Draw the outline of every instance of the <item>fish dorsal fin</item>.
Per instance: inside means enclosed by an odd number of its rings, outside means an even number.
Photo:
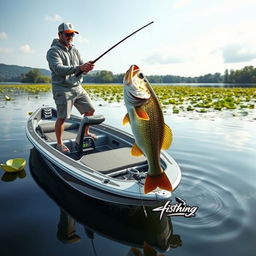
[[[164,133],[162,145],[161,149],[166,150],[169,148],[172,142],[172,132],[169,126],[165,124],[164,127]]]
[[[136,156],[140,156],[144,155],[142,151],[137,145],[136,143],[132,146],[131,151],[131,155]]]
[[[122,123],[124,125],[128,124],[129,122],[130,124],[130,121],[128,113],[124,116]]]
[[[145,110],[141,107],[135,107],[135,111],[138,118],[144,120],[148,120],[150,119],[148,115]]]

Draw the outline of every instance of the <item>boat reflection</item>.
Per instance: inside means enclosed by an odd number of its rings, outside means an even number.
[[[130,247],[129,255],[142,255],[140,251],[143,251],[146,256],[148,251],[155,251],[155,256],[158,249],[162,252],[183,245],[179,235],[173,234],[173,227],[170,217],[163,216],[160,221],[159,213],[152,211],[153,208],[140,206],[128,206],[112,204],[87,197],[66,183],[52,172],[41,157],[38,151],[35,148],[31,150],[29,163],[32,176],[39,186],[56,202],[60,209],[60,216],[58,225],[57,238],[64,243],[71,243],[78,242],[82,239],[76,233],[76,223],[82,224],[89,239],[93,242],[94,234],[98,234],[107,238],[111,241],[115,241]]]

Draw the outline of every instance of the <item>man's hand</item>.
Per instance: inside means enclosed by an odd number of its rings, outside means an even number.
[[[90,61],[85,63],[81,65],[80,66],[80,71],[84,72],[82,73],[87,73],[92,70],[93,70],[94,66],[95,65],[91,62],[93,61]]]

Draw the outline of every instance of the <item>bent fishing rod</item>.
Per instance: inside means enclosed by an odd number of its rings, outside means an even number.
[[[110,51],[124,41],[136,33],[148,26],[154,23],[154,21],[151,21],[151,22],[138,29],[121,40],[110,48],[95,59],[96,60],[91,61],[92,64],[93,62],[93,64],[101,58]],[[82,74],[84,72],[82,71],[79,72],[75,75],[78,76]]]

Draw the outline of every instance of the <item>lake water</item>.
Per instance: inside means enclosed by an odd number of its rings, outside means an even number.
[[[243,113],[234,115],[230,112],[204,114],[192,113],[182,113],[178,115],[165,114],[166,123],[172,128],[174,135],[173,145],[168,151],[181,167],[182,179],[178,188],[173,194],[173,204],[176,196],[186,201],[188,205],[199,207],[195,217],[187,218],[181,216],[163,217],[160,221],[160,213],[147,208],[147,218],[142,207],[135,209],[110,205],[84,197],[55,178],[27,139],[24,131],[29,112],[44,104],[55,106],[50,92],[36,95],[18,92],[13,95],[13,101],[0,101],[0,162],[2,163],[11,158],[20,157],[27,159],[26,175],[14,176],[7,175],[0,171],[0,256],[24,255],[28,256],[43,255],[68,255],[105,256],[142,255],[144,241],[160,254],[187,256],[209,255],[254,256],[256,249],[256,229],[255,225],[256,213],[256,132],[256,114],[255,109],[245,115]],[[122,104],[109,105],[95,102],[97,113],[106,115],[106,123],[130,131],[129,127],[122,128],[121,121],[126,111]],[[70,239],[66,238],[69,233]]]

